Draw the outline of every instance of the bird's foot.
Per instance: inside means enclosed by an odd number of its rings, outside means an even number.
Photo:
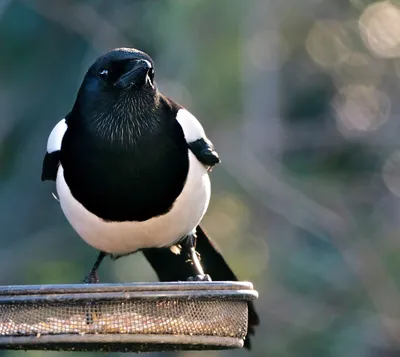
[[[91,270],[87,276],[85,278],[82,283],[85,284],[94,284],[99,283],[99,279],[98,274],[97,272],[101,263],[107,254],[104,252],[99,252],[99,254]]]
[[[205,274],[199,274],[188,278],[187,281],[200,281],[211,282],[212,280],[210,276],[211,275]]]
[[[82,282],[84,284],[94,284],[99,283],[99,278],[97,272],[90,272],[85,278]]]

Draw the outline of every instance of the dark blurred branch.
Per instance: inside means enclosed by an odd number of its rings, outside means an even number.
[[[129,41],[120,33],[116,27],[111,24],[98,13],[95,8],[86,3],[82,3],[70,1],[56,1],[40,0],[35,2],[28,0],[22,0],[24,4],[32,8],[46,18],[81,36],[94,48],[99,52],[103,52],[112,48],[117,44],[120,47],[129,45]]]
[[[235,179],[249,195],[264,205],[270,210],[284,217],[296,226],[310,232],[318,237],[325,237],[327,232],[337,232],[345,230],[345,223],[340,215],[326,207],[323,206],[289,184],[283,175],[277,174],[283,170],[271,160],[268,160],[268,169],[256,159],[254,155],[247,149],[243,147],[229,145],[227,141],[232,142],[232,135],[230,134],[223,138],[216,140],[223,149],[224,142],[229,146],[229,150],[221,150],[224,154],[222,155],[223,159],[224,167]],[[237,144],[240,140],[235,141]]]

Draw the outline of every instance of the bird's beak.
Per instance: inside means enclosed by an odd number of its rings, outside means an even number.
[[[114,86],[121,89],[129,88],[133,85],[138,86],[144,84],[146,81],[146,77],[149,71],[153,67],[149,61],[142,59],[130,62],[132,67],[119,78],[117,82],[115,82]]]

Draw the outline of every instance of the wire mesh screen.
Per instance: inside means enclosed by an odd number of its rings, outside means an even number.
[[[0,349],[49,350],[127,352],[229,349],[242,347],[248,326],[248,303],[259,296],[250,282],[172,282],[168,283],[82,284],[14,286],[0,286]]]
[[[167,300],[135,300],[119,302],[113,301],[79,302],[59,302],[55,303],[41,302],[14,303],[0,304],[0,336],[36,336],[60,334],[143,334],[201,335],[225,337],[244,338],[246,334],[248,313],[246,301],[195,300],[169,299]]]

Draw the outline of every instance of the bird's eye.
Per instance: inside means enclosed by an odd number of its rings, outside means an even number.
[[[100,78],[105,79],[108,77],[109,71],[105,69],[103,69],[99,71],[99,74]]]
[[[155,69],[151,68],[148,74],[151,81],[153,82],[154,80],[154,70]]]

